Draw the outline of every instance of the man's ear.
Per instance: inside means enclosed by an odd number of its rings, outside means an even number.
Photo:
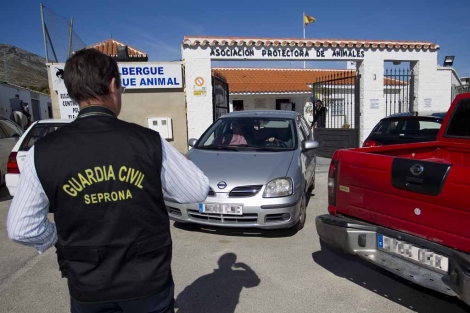
[[[109,87],[108,85],[111,94],[117,93],[116,92],[117,90],[116,85],[116,81],[114,77],[113,77],[111,81],[110,82]]]

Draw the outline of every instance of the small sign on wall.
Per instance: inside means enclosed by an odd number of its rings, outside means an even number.
[[[379,103],[379,99],[370,99],[370,109],[378,109],[380,108]]]
[[[424,107],[428,109],[430,109],[432,106],[432,100],[431,98],[428,98],[424,99]]]
[[[254,99],[254,108],[257,109],[266,109],[266,99],[262,98],[256,98],[258,99]]]
[[[206,96],[207,94],[206,86],[204,78],[200,76],[199,76],[195,78],[194,83],[194,88],[193,95],[196,96]]]
[[[75,119],[79,113],[80,112],[79,105],[75,102],[69,97],[67,89],[63,88],[65,89],[57,90],[57,92],[59,100],[59,104],[61,119]]]

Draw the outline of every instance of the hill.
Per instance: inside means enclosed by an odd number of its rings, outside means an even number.
[[[48,81],[47,70],[44,58],[14,46],[7,44],[0,44],[0,82],[7,82],[16,85],[26,87],[40,91],[44,91],[48,90]]]

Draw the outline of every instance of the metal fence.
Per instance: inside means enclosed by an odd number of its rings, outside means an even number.
[[[463,85],[461,86],[454,86],[452,89],[452,101],[454,100],[457,95],[464,93],[470,93],[470,85]]]
[[[414,100],[414,75],[412,71],[407,69],[386,69],[384,77],[384,94],[385,100],[386,116],[397,113],[408,112],[413,112],[414,108],[413,104]]]
[[[358,76],[356,71],[345,71],[340,73],[336,73],[318,78],[312,87],[313,97],[322,101],[326,109],[325,121],[319,124],[324,124],[324,128],[358,128],[356,118],[359,115],[355,112],[357,108],[356,103],[356,93],[360,89],[355,87],[358,85]],[[314,117],[317,112],[316,105],[314,107]],[[317,121],[317,127],[319,126]]]
[[[42,4],[40,4],[41,17],[43,28],[43,36],[45,51],[46,62],[65,62],[72,52],[74,52],[86,47],[86,45],[81,38],[77,35],[73,29],[73,18],[66,18],[56,13],[51,9],[46,7]]]

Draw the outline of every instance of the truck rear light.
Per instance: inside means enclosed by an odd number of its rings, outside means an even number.
[[[7,169],[7,173],[10,174],[20,174],[20,172],[17,161],[17,152],[11,152],[8,158]]]
[[[336,205],[336,185],[338,161],[333,159],[331,160],[328,176],[328,199],[329,205]]]
[[[363,147],[370,147],[381,146],[382,144],[376,141],[370,140],[366,140],[363,145]]]

